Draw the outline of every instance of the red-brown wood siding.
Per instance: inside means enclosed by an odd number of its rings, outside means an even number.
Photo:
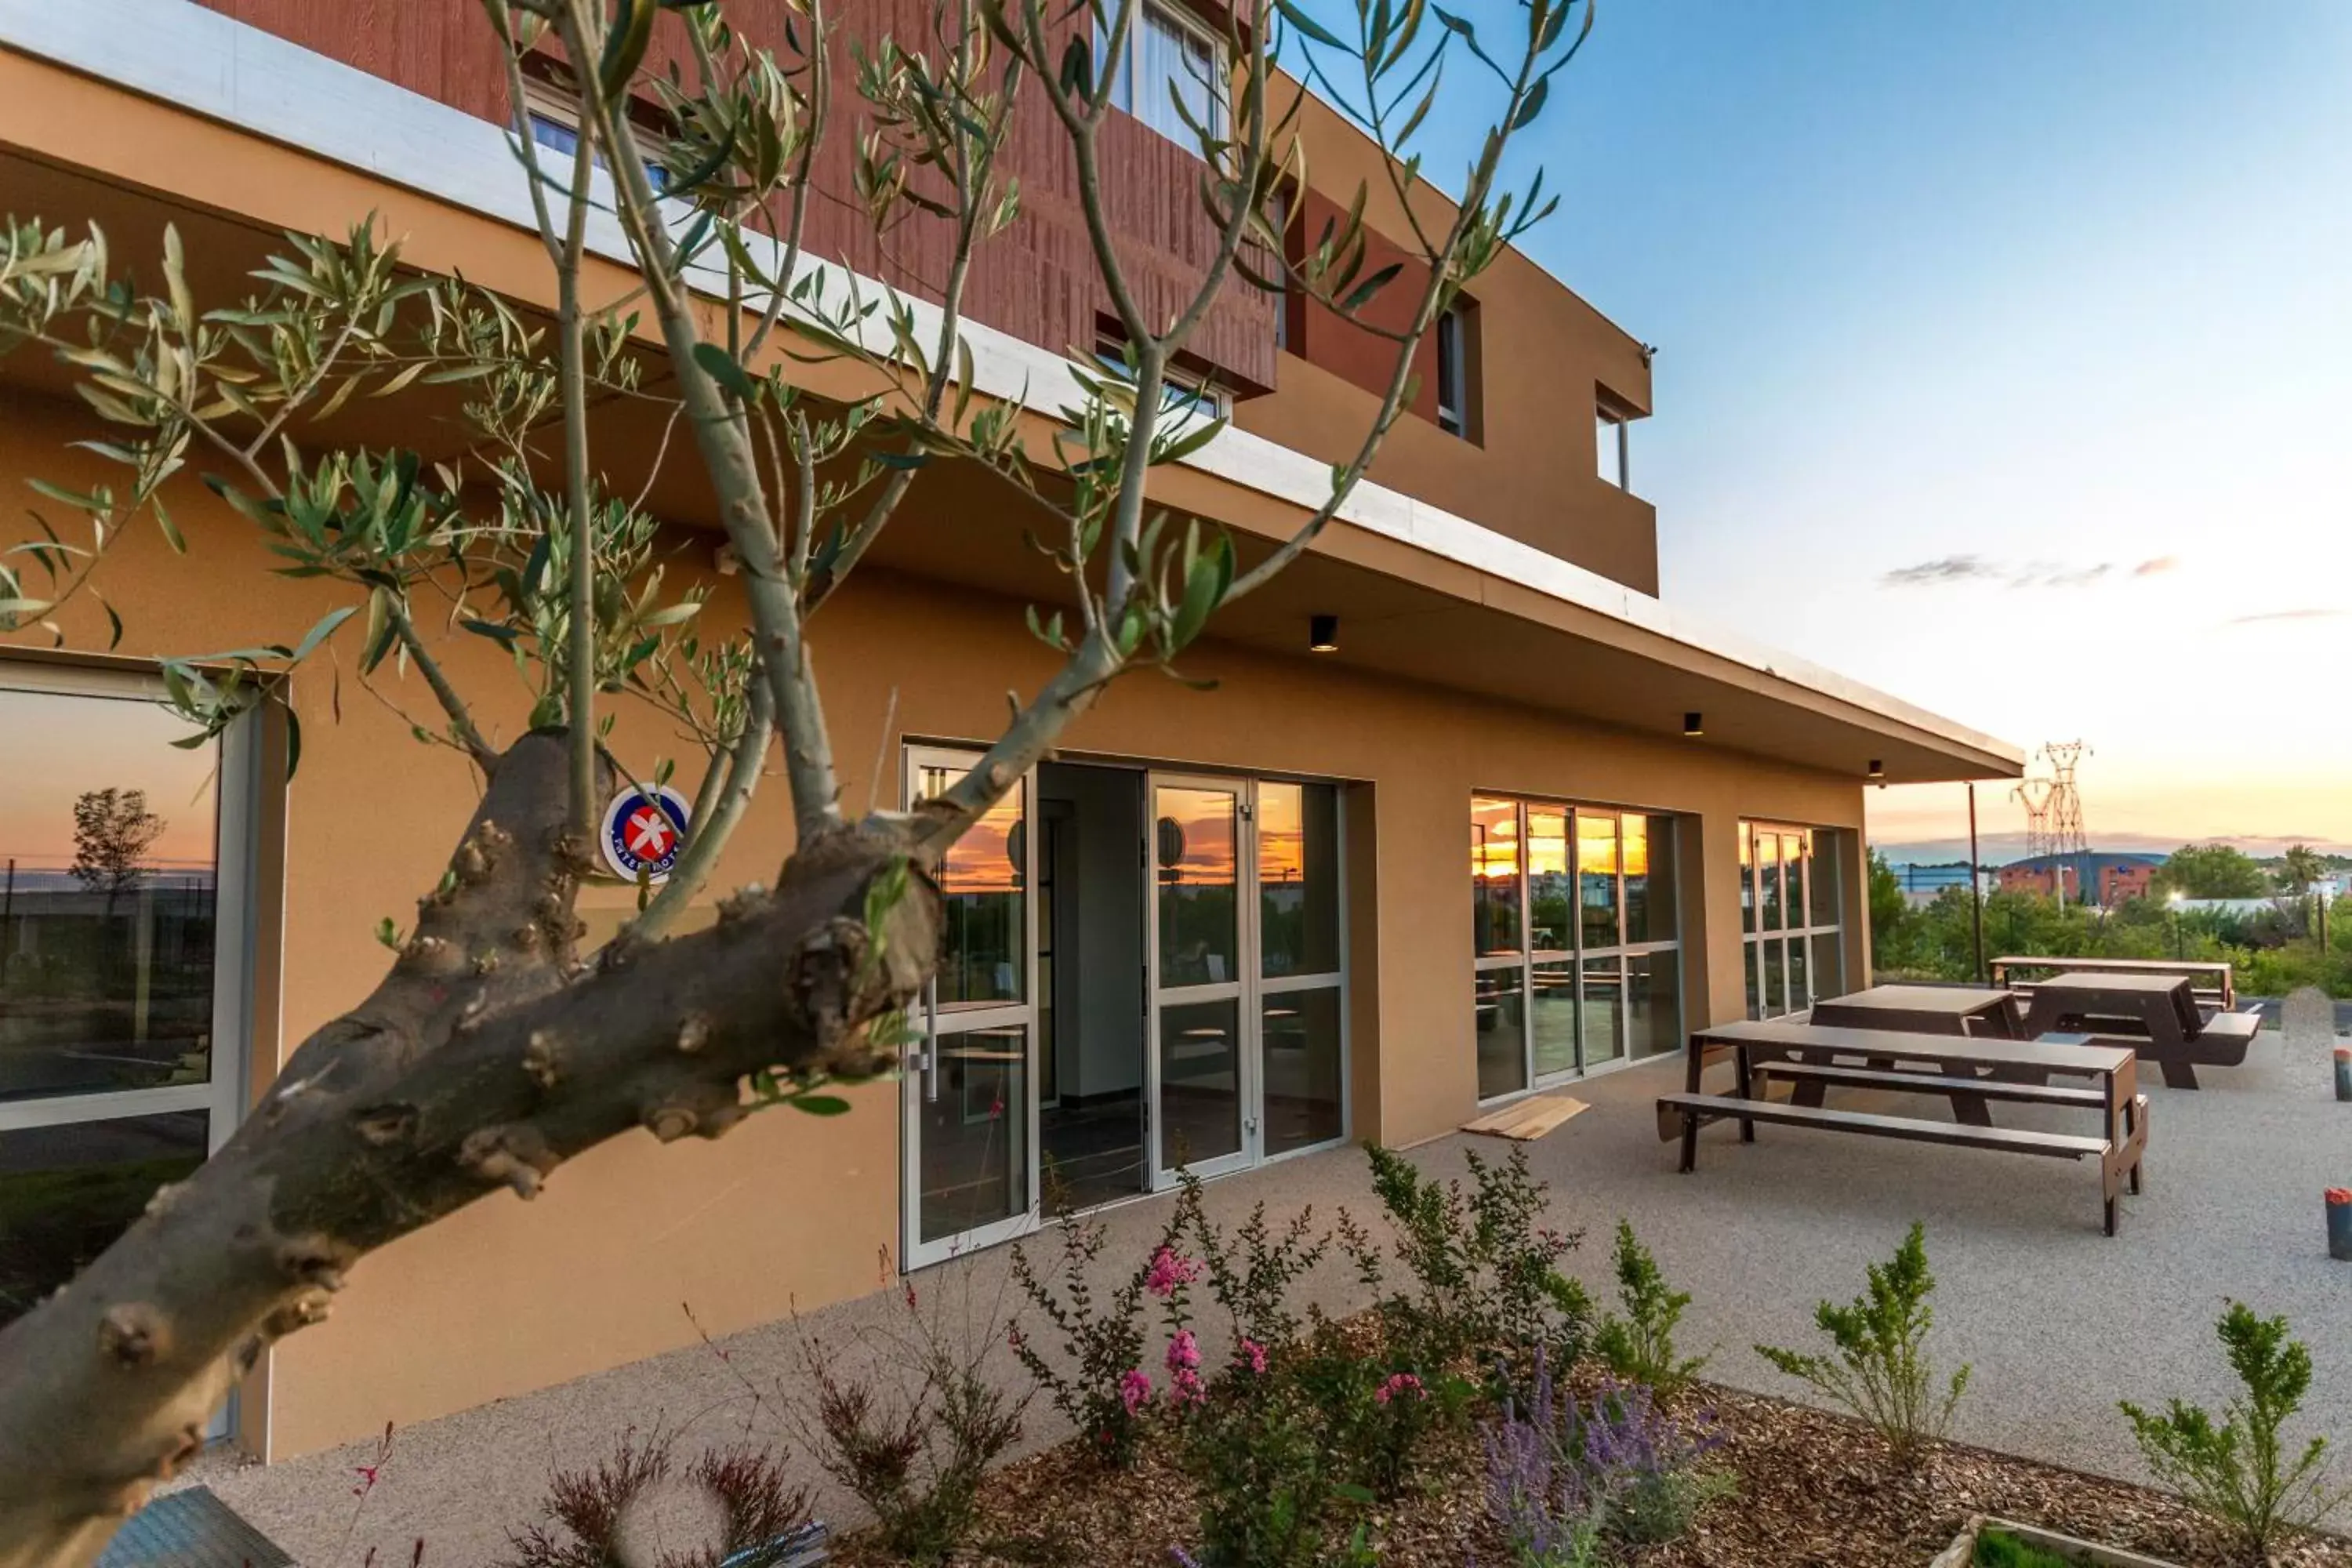
[[[1055,352],[1091,352],[1111,303],[1096,273],[1078,195],[1075,157],[1058,123],[1031,83],[1015,116],[1003,171],[1021,182],[1020,216],[1006,234],[978,247],[966,289],[967,316]],[[474,116],[499,123],[509,118],[503,68],[478,0],[417,0],[396,5],[379,0],[198,0],[211,8]],[[1102,165],[1107,213],[1139,307],[1154,323],[1170,320],[1192,299],[1216,240],[1197,193],[1201,163],[1191,151],[1116,113],[1103,133]],[[819,158],[807,226],[807,249],[936,303],[952,252],[946,225],[918,214],[880,241],[850,199],[855,143],[863,128],[845,36],[894,34],[915,47],[928,36],[929,7],[919,0],[865,0],[847,13],[835,76],[836,119]],[[1276,366],[1273,299],[1232,278],[1189,348],[1229,386],[1246,395],[1272,386]],[[729,18],[750,41],[788,58],[781,6],[735,6]],[[647,68],[656,72],[681,54],[677,19],[665,16]]]
[[[1408,329],[1426,283],[1428,268],[1402,247],[1367,227],[1364,259],[1355,279],[1360,284],[1391,264],[1402,263],[1401,273],[1358,313],[1362,325],[1302,296],[1292,301],[1290,352],[1375,395],[1384,394],[1394,370],[1398,344],[1366,327],[1399,331]],[[1336,237],[1344,225],[1346,207],[1320,191],[1309,188],[1301,199],[1295,195],[1286,241],[1293,261],[1301,260],[1329,233]],[[1415,348],[1413,370],[1419,380],[1407,410],[1434,424],[1437,417],[1437,335],[1433,330]]]

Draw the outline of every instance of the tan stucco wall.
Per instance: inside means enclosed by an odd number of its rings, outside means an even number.
[[[856,1113],[835,1120],[764,1115],[719,1142],[663,1148],[628,1135],[564,1167],[530,1209],[503,1192],[366,1261],[325,1325],[285,1341],[273,1354],[266,1428],[247,1437],[282,1458],[669,1349],[705,1329],[716,1334],[874,1288],[887,1274],[897,1227],[898,1124],[890,1086],[857,1090]],[[1685,898],[1685,942],[1704,946],[1707,996],[1690,1005],[1694,1019],[1741,1011],[1735,828],[1739,816],[1857,827],[1862,802],[1857,784],[1360,674],[1339,663],[1210,646],[1187,659],[1189,673],[1222,682],[1206,693],[1145,673],[1126,679],[1067,736],[1070,753],[1352,780],[1357,1133],[1407,1143],[1458,1125],[1474,1109],[1467,797],[1480,788],[1685,813],[1685,846],[1703,846],[1704,909]],[[360,997],[390,959],[372,933],[382,915],[405,925],[419,890],[430,889],[475,798],[469,768],[453,752],[422,746],[351,677],[321,663],[293,682],[306,743],[286,802],[282,1037],[255,1042],[257,1079],[305,1035]],[[872,799],[876,759],[895,773],[896,739],[984,739],[1003,713],[1006,688],[1034,689],[1050,657],[1022,631],[1019,605],[906,577],[864,576],[817,620],[816,654],[851,806]],[[180,558],[143,522],[126,537],[101,580],[129,628],[123,651],[148,656],[291,639],[338,600],[332,586],[277,577],[249,529],[190,484],[175,508],[194,543]],[[60,405],[0,391],[0,486],[33,472],[71,482],[98,472],[59,448],[83,432]],[[782,788],[771,784],[729,853],[720,883],[772,879],[788,838]],[[448,644],[457,675],[486,693],[517,691],[487,643],[459,634]],[[624,702],[615,747],[639,771],[672,742],[655,716]],[[64,617],[77,647],[102,645],[103,619],[85,602]],[[492,731],[511,736],[522,721],[520,694],[487,706]],[[627,892],[593,893],[598,925],[619,919]],[[430,703],[414,679],[393,694],[423,715]],[[714,622],[731,615],[731,584],[723,580]],[[696,570],[698,539],[673,570]]]

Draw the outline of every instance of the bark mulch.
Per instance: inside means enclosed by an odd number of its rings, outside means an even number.
[[[1736,1475],[1738,1489],[1704,1510],[1685,1540],[1618,1552],[1623,1568],[1923,1568],[1976,1513],[2001,1516],[2197,1568],[2240,1568],[2211,1528],[2168,1493],[1957,1444],[1937,1444],[1915,1469],[1899,1468],[1870,1429],[1841,1415],[1719,1386],[1703,1385],[1685,1398],[1714,1411],[1728,1439],[1715,1459]],[[954,1559],[958,1568],[1172,1568],[1171,1545],[1194,1538],[1194,1491],[1162,1443],[1150,1444],[1133,1472],[1107,1474],[1076,1441],[1010,1465],[992,1478],[976,1544]],[[1474,1436],[1457,1434],[1432,1445],[1416,1494],[1370,1518],[1382,1563],[1399,1568],[1504,1568],[1510,1558],[1484,1517],[1482,1448]],[[2352,1568],[2352,1540],[2328,1535],[2300,1540],[2273,1558],[2274,1568]],[[882,1568],[891,1561],[853,1537],[840,1542],[835,1556],[848,1568]]]

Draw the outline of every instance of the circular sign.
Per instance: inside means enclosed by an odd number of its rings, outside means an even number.
[[[665,785],[625,788],[612,800],[604,816],[600,844],[606,864],[619,879],[635,883],[642,876],[655,884],[666,881],[683,842],[689,817],[689,804],[680,793]]]

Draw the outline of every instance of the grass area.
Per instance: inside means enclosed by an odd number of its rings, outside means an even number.
[[[2008,1531],[1989,1528],[1979,1532],[1971,1560],[1974,1568],[2075,1568],[2069,1559],[2028,1544]]]

